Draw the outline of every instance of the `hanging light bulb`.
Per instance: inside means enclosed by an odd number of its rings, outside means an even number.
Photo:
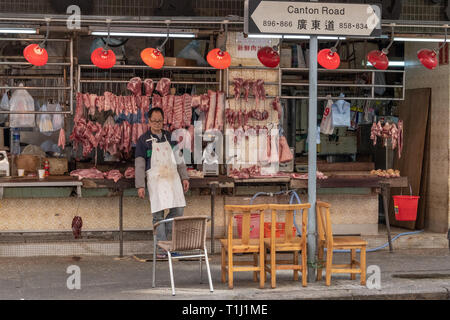
[[[48,59],[48,54],[46,49],[45,48],[46,44],[49,34],[49,30],[50,18],[46,18],[47,25],[46,36],[43,42],[39,44],[31,44],[26,47],[23,52],[23,54],[26,60],[33,65],[38,66],[43,66],[47,63]]]
[[[257,56],[259,61],[265,66],[270,68],[274,68],[278,66],[280,62],[280,57],[277,51],[275,46],[273,47],[267,46],[258,50]]]
[[[388,68],[389,64],[389,60],[387,57],[389,50],[392,45],[394,41],[394,30],[392,27],[392,32],[391,41],[387,47],[382,49],[381,51],[377,50],[370,51],[367,55],[367,59],[376,69],[385,70]]]
[[[230,54],[226,51],[225,52],[225,48],[227,40],[227,24],[225,24],[225,39],[224,43],[226,43],[220,48],[216,48],[210,51],[207,56],[207,60],[209,64],[213,67],[217,69],[227,69],[231,64],[231,58]]]
[[[336,69],[339,67],[340,63],[340,57],[338,53],[337,52],[337,47],[340,41],[340,39],[338,39],[335,45],[330,49],[322,49],[318,54],[318,63],[323,67],[327,69]]]
[[[111,20],[107,18],[108,32],[108,36],[107,38],[105,48],[101,47],[94,50],[91,55],[91,60],[93,64],[102,69],[109,69],[113,67],[116,63],[116,56],[114,52],[110,49],[109,48],[110,30],[110,26]]]
[[[443,44],[436,49],[431,50],[425,48],[418,51],[417,55],[420,62],[427,68],[431,70],[436,68],[438,64],[438,60],[437,56],[439,52],[445,45],[447,41],[447,24],[445,27],[445,39]]]
[[[169,38],[169,24],[167,21],[167,34],[166,38],[162,44],[155,49],[156,48],[147,48],[141,51],[141,58],[145,64],[152,68],[156,69],[160,69],[163,67],[164,63],[164,57],[162,53],[163,48]]]

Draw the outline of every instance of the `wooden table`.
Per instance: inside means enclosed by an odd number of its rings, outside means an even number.
[[[50,176],[43,179],[39,179],[38,177],[30,177],[27,176],[23,177],[0,177],[0,199],[3,199],[4,192],[4,188],[11,187],[71,187],[76,187],[77,191],[77,196],[81,198],[81,186],[84,184],[75,177],[67,176]]]
[[[381,188],[381,193],[383,200],[383,206],[385,214],[385,218],[388,237],[389,248],[390,252],[393,252],[389,216],[389,206],[390,188],[397,187],[405,187],[409,186],[407,177],[389,178],[383,178],[375,176],[361,175],[362,176],[354,175],[339,175],[335,176],[331,176],[327,179],[317,179],[317,188],[341,188],[345,187],[368,188]],[[298,179],[292,179],[289,186],[294,189],[308,189],[308,180]]]

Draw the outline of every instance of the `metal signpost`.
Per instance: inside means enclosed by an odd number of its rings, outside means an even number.
[[[381,9],[380,5],[358,4],[321,3],[315,1],[310,2],[298,1],[280,1],[246,0],[244,6],[244,33],[251,34],[283,35],[310,35],[309,84],[308,165],[308,201],[311,205],[308,215],[308,282],[314,282],[316,274],[313,264],[316,263],[316,243],[317,239],[315,206],[316,202],[316,176],[317,158],[316,149],[317,127],[317,68],[318,36],[349,36],[376,37],[381,35]]]

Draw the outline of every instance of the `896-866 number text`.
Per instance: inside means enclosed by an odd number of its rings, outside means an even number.
[[[276,26],[283,27],[292,27],[293,25],[292,21],[282,21],[268,20],[264,20],[263,22],[263,26],[276,27]]]

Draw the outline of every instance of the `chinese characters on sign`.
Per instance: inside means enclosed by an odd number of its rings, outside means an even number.
[[[366,4],[348,4],[326,3],[296,2],[273,1],[249,0],[249,10],[245,26],[246,32],[251,33],[314,35],[343,35],[374,36],[381,34],[381,10],[379,6]]]

